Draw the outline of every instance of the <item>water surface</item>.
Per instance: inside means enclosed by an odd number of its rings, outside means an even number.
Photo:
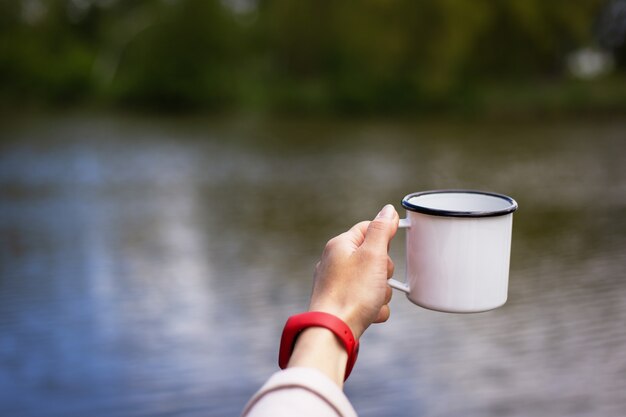
[[[408,192],[440,188],[484,189],[513,195],[521,206],[515,217],[509,301],[502,309],[475,315],[442,314],[419,309],[397,293],[392,302],[392,317],[386,325],[374,325],[363,338],[360,358],[345,390],[361,416],[578,416],[619,417],[626,415],[626,139],[626,121],[585,121],[497,124],[355,121],[351,122],[181,118],[159,119],[113,115],[64,114],[4,118],[0,135],[0,414],[26,416],[237,416],[249,397],[275,369],[279,337],[285,318],[306,308],[314,265],[326,241],[358,221],[372,217],[387,201],[396,204]],[[403,276],[401,232],[392,248],[398,276]]]

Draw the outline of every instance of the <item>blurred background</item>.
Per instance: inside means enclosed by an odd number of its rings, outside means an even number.
[[[392,301],[392,317],[386,325],[373,325],[363,338],[359,361],[345,389],[360,416],[575,416],[624,417],[626,407],[626,1],[458,0],[454,1],[368,0],[343,2],[320,0],[0,0],[0,414],[22,416],[235,416],[276,367],[278,344],[285,318],[306,308],[314,265],[326,241],[392,201],[400,212],[399,199],[413,191],[443,188],[474,188],[506,193],[517,199],[508,304],[496,311],[472,315],[442,314],[415,307],[398,293]],[[404,275],[402,231],[391,248],[398,278]]]

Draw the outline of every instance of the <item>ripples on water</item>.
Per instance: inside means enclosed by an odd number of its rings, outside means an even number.
[[[4,120],[0,144],[0,414],[22,416],[237,416],[248,398],[276,368],[277,344],[285,318],[305,308],[314,264],[326,240],[357,221],[373,216],[385,202],[397,202],[408,192],[436,188],[479,188],[511,194],[521,204],[515,220],[509,303],[501,309],[477,315],[449,315],[419,309],[397,294],[392,303],[392,319],[385,325],[374,325],[362,339],[361,355],[346,390],[361,416],[626,416],[626,157],[626,123],[573,122],[539,125],[426,125],[384,122],[277,122],[126,119],[119,116],[61,116]],[[399,277],[403,274],[401,243],[392,247]]]

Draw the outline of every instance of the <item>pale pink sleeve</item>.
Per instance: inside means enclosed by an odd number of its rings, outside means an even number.
[[[300,367],[294,367],[275,373],[251,399],[246,406],[241,417],[291,417],[295,416],[304,417],[357,417],[356,413],[351,404],[340,388],[325,375],[316,369]]]

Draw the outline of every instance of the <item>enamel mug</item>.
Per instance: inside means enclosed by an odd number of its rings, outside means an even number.
[[[470,190],[436,190],[413,193],[403,198],[402,205],[407,211],[406,218],[400,220],[399,227],[406,228],[406,279],[404,283],[393,279],[388,280],[389,286],[406,293],[408,299],[419,306],[436,311],[459,313],[472,313],[486,311],[502,306],[507,299],[513,213],[519,205],[512,198],[501,194]]]

